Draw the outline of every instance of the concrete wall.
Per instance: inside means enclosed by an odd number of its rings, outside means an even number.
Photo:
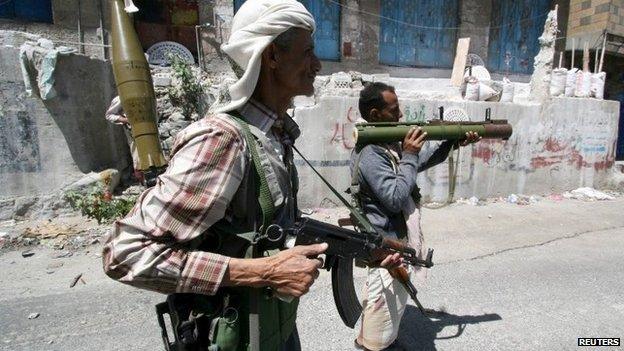
[[[492,118],[509,120],[515,129],[510,141],[484,141],[461,150],[461,161],[455,198],[476,196],[480,198],[518,194],[546,194],[554,192],[561,192],[583,186],[600,187],[605,185],[609,178],[609,169],[613,164],[618,125],[619,103],[612,101],[602,101],[591,99],[557,98],[543,104],[513,103],[465,102],[452,95],[445,99],[433,99],[429,97],[402,98],[407,92],[397,89],[405,117],[411,120],[427,120],[437,117],[438,106],[464,108],[474,121],[482,119],[488,106],[492,109]],[[298,143],[300,149],[335,187],[342,191],[348,187],[350,180],[348,165],[349,156],[354,146],[352,131],[355,121],[359,118],[356,93],[350,90],[340,92],[326,93],[316,99],[316,103],[308,99],[295,108],[295,118],[302,128],[303,134]],[[299,160],[301,207],[313,207],[329,205],[338,202],[312,171]],[[448,167],[446,162],[419,175],[419,185],[426,200],[445,201],[448,191]],[[399,88],[401,81],[404,86],[422,84],[426,80],[408,79],[392,81]],[[431,84],[440,84],[440,80],[436,80]]]
[[[81,178],[85,173],[111,168],[122,170],[129,165],[129,152],[122,129],[108,123],[104,118],[104,114],[115,91],[110,63],[80,55],[59,56],[55,72],[57,97],[46,101],[26,95],[18,60],[19,48],[0,45],[0,189],[0,207],[12,206],[12,199],[22,197],[45,197]]]
[[[37,35],[53,41],[57,45],[68,46],[78,50],[79,35],[77,29],[58,26],[53,24],[41,23],[33,23],[16,21],[0,19],[0,32],[4,31],[17,32],[25,32]],[[103,58],[103,50],[101,46],[101,40],[95,28],[84,28],[84,42],[96,45],[85,45],[85,55],[99,58]],[[4,35],[0,34],[0,41],[5,42]]]

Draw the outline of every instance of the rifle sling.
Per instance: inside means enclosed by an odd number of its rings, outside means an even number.
[[[260,205],[262,214],[262,225],[260,228],[260,235],[264,234],[269,225],[273,220],[275,212],[274,202],[269,189],[265,173],[261,163],[255,138],[251,132],[248,124],[242,115],[236,111],[231,111],[229,114],[241,127],[242,132],[251,154],[254,168],[259,180],[259,190],[258,201]],[[259,305],[260,293],[258,289],[251,289],[249,299],[249,351],[260,351],[260,334]],[[260,256],[259,250],[252,240],[252,259]]]
[[[351,214],[356,220],[356,226],[362,228],[365,232],[370,233],[375,233],[377,232],[373,226],[363,214],[355,208],[342,196],[312,165],[293,144],[293,148],[299,155],[307,164],[318,176],[326,185],[341,202],[348,208]]]

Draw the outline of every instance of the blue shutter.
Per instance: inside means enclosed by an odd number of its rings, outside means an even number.
[[[40,22],[45,22],[52,23],[52,13],[51,0],[20,0],[15,2],[15,14],[16,18],[18,18],[29,21]]]
[[[526,0],[524,1],[493,1],[491,26],[489,38],[488,57],[488,68],[492,71],[496,71],[508,73],[517,73],[532,74],[534,59],[539,50],[538,39],[542,33],[546,17],[551,0]]]
[[[340,17],[341,9],[339,5],[332,2],[321,0],[299,0],[313,16],[316,23],[316,30],[314,34],[315,53],[319,59],[326,60],[331,60],[340,61]]]
[[[316,31],[314,35],[315,53],[319,59],[326,60],[340,60],[340,17],[341,9],[338,4],[324,0],[299,0],[308,10],[313,16],[316,22]],[[236,13],[245,0],[234,0],[234,11]]]
[[[14,18],[15,16],[14,5],[14,1],[13,0],[3,1],[0,0],[0,18]]]
[[[245,1],[246,0],[234,0],[234,13],[236,13]]]
[[[458,0],[386,0],[381,2],[380,36],[379,59],[382,64],[401,66],[442,67],[451,67],[453,61],[457,35],[458,19]],[[452,29],[432,29],[439,28],[454,28]]]

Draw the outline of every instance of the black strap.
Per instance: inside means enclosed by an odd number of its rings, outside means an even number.
[[[293,148],[299,155],[308,165],[319,177],[333,193],[349,210],[351,214],[356,221],[358,225],[362,229],[367,232],[372,233],[376,232],[375,228],[372,225],[364,215],[347,201],[312,165],[301,153],[293,144]]]
[[[246,141],[249,147],[252,158],[253,165],[260,182],[258,200],[261,208],[262,216],[262,225],[260,229],[261,234],[264,234],[264,232],[273,220],[275,212],[275,210],[273,198],[269,189],[268,183],[264,169],[261,164],[260,157],[257,148],[256,140],[251,131],[248,124],[240,113],[233,111],[229,113],[232,118],[239,123]]]

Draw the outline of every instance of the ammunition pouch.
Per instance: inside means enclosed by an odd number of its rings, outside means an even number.
[[[166,351],[216,351],[233,349],[237,347],[239,334],[237,330],[230,330],[238,327],[238,310],[228,304],[231,300],[230,295],[220,296],[210,296],[186,293],[169,294],[166,301],[156,306],[158,321],[161,329],[161,333]],[[173,341],[169,336],[165,320],[165,314],[168,314],[171,321],[171,328],[173,336]]]

